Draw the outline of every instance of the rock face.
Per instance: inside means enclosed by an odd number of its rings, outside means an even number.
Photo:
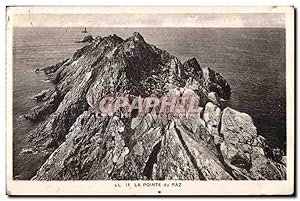
[[[35,150],[46,151],[52,153],[32,179],[37,180],[103,180],[114,179],[131,180],[146,179],[163,180],[167,179],[186,180],[228,180],[251,179],[286,179],[286,166],[279,160],[269,157],[268,147],[264,139],[256,133],[256,129],[250,116],[227,107],[223,109],[223,102],[230,97],[230,87],[226,80],[218,73],[208,68],[202,68],[194,57],[182,64],[177,58],[167,52],[145,42],[144,38],[139,33],[135,33],[125,40],[115,35],[104,37],[97,37],[88,45],[79,50],[70,58],[48,69],[50,80],[55,84],[53,88],[39,94],[34,98],[43,103],[33,109],[26,115],[27,119],[37,122],[43,119],[47,119],[29,134],[29,139]],[[122,114],[122,111],[111,116],[105,116],[94,110],[98,100],[106,96],[117,96],[123,94],[128,94],[133,97],[197,96],[199,112],[196,116],[186,115],[178,116],[170,114],[163,116],[153,112],[135,114],[129,117]]]

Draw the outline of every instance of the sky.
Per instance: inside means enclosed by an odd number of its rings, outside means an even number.
[[[121,14],[113,14],[109,13],[99,14],[31,14],[29,12],[26,14],[18,14],[13,16],[13,25],[17,27],[28,27],[32,26],[39,27],[156,27],[160,26],[167,27],[285,27],[285,15],[281,13],[194,13],[196,14],[190,13],[186,14],[184,13],[148,14],[150,13],[142,14],[131,13]]]

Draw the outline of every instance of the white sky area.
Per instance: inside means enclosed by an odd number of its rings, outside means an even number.
[[[22,14],[14,15],[13,25],[17,27],[28,27],[32,26],[39,27],[162,27],[236,27],[285,27],[285,15],[281,13],[219,13],[198,13],[194,14],[190,13],[189,14],[179,13],[173,14],[171,13],[165,14],[94,14]]]

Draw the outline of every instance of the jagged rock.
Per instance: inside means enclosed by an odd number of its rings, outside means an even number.
[[[287,157],[285,156],[283,156],[281,162],[285,167],[287,164]]]
[[[188,131],[177,121],[169,120],[148,114],[144,116],[138,116],[140,122],[137,128],[133,129],[127,126],[131,123],[116,117],[96,118],[90,117],[90,112],[84,112],[76,121],[70,130],[65,142],[54,152],[40,169],[33,180],[58,180],[81,179],[182,179],[232,179],[229,173],[224,170],[221,162],[219,162],[216,149],[213,145],[207,147],[207,142],[202,141],[199,137]]]
[[[183,63],[184,74],[183,74],[186,78],[187,79],[191,77],[198,77],[196,78],[201,79],[203,77],[203,73],[202,69],[197,61],[195,57],[192,58]]]
[[[27,148],[29,149],[23,148],[19,154],[19,155],[30,154],[35,154],[38,152],[32,148]]]
[[[33,108],[26,114],[25,113],[24,118],[30,120],[34,122],[37,122],[45,119],[45,117],[55,111],[61,102],[62,98],[61,93],[60,95],[59,91],[51,90],[46,90],[48,91],[44,91],[36,96],[38,101],[46,101],[40,105]]]
[[[209,92],[207,96],[208,100],[209,101],[214,104],[221,108],[223,107],[223,103],[221,102],[223,102],[219,96],[216,92]]]
[[[217,106],[210,102],[208,102],[205,107],[204,114],[203,113],[203,118],[206,123],[208,131],[212,134],[214,135],[218,135],[218,130],[220,121],[221,113],[221,109]]]
[[[203,108],[198,105],[202,103],[198,95],[192,90],[186,87],[181,87],[179,88],[175,88],[169,91],[164,97],[170,97],[170,101],[172,100],[171,98],[177,98],[177,100],[176,105],[178,109],[174,110],[175,115],[174,113],[173,115],[184,117],[191,116],[200,117],[200,115],[203,109]],[[167,107],[167,109],[165,110],[167,110],[171,107]],[[180,110],[179,108],[185,108]],[[167,112],[171,114],[171,111]]]
[[[38,99],[44,102],[26,114],[27,118],[36,121],[42,118],[46,120],[29,133],[30,140],[34,146],[48,153],[52,153],[36,174],[33,180],[70,180],[79,179],[88,180],[117,179],[128,180],[147,179],[212,180],[285,178],[284,166],[265,156],[263,141],[257,134],[250,116],[228,108],[223,109],[216,104],[220,102],[218,98],[226,100],[230,97],[230,87],[226,80],[218,73],[208,68],[202,68],[194,57],[183,64],[174,56],[165,51],[147,43],[139,33],[135,33],[130,37],[124,40],[116,35],[111,35],[107,37],[97,37],[89,44],[75,52],[73,56],[51,68],[49,77],[55,86],[49,90],[38,95]],[[136,97],[144,98],[152,96],[162,98],[170,96],[181,97],[196,96],[199,103],[195,106],[198,110],[196,115],[178,115],[168,113],[163,117],[153,109],[142,113],[131,112],[130,116],[126,115],[123,110],[115,111],[111,116],[105,115],[99,111],[97,105],[100,99],[107,96],[121,96],[125,94],[132,99]],[[269,167],[263,164],[270,161],[270,171],[264,170]],[[280,174],[274,171],[280,170]]]
[[[49,89],[48,90],[44,90],[34,96],[33,99],[36,99],[34,100],[39,101],[44,100],[45,96],[46,98],[47,92],[51,91]]]
[[[280,178],[284,179],[286,177],[285,172],[285,167],[277,162],[273,159],[267,158],[264,153],[264,143],[258,143],[262,140],[257,134],[256,128],[253,123],[252,118],[248,114],[242,113],[228,107],[224,109],[222,116],[220,133],[224,137],[224,141],[221,145],[220,149],[223,156],[225,160],[229,165],[233,165],[239,168],[243,168],[251,172],[251,177],[257,179],[275,179],[275,180]]]
[[[205,81],[206,86],[209,91],[213,91],[217,93],[220,97],[224,99],[228,99],[230,97],[231,93],[231,89],[229,83],[217,72],[209,68],[204,68],[203,71],[203,73]]]
[[[81,40],[77,41],[74,42],[79,43],[88,43],[86,42],[90,43],[95,39],[91,36],[93,35],[88,35],[86,36]]]
[[[273,161],[267,158],[262,155],[253,155],[252,158],[251,163],[252,161],[252,167],[250,170],[251,175],[256,179],[279,180],[286,179],[286,167],[283,165],[279,163]]]
[[[277,162],[281,162],[282,158],[283,158],[283,154],[281,150],[278,148],[272,148],[267,145],[265,145],[264,148],[264,152],[267,157],[272,159],[273,160]]]
[[[239,112],[228,107],[223,110],[222,119],[221,125],[222,125],[220,133],[224,136],[225,141],[232,143],[232,144],[241,143],[247,144],[248,143],[253,142],[255,137],[257,137],[257,132],[252,119],[248,114]]]
[[[183,71],[182,76],[186,81],[186,87],[191,89],[195,91],[199,97],[201,101],[200,102],[203,107],[208,101],[209,101],[219,106],[219,107],[223,107],[223,102],[221,98],[226,100],[230,97],[231,91],[230,86],[226,80],[218,73],[209,68],[201,68],[196,59],[193,58],[186,61],[183,65]]]
[[[67,65],[69,60],[70,59],[65,59],[67,60],[64,60],[54,65],[50,66],[40,69],[39,68],[34,71],[37,72],[41,72],[41,71],[45,73],[47,75],[51,75],[57,70],[64,65]]]

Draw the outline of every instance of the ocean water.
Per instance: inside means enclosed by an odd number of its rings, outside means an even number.
[[[277,28],[87,28],[88,34],[104,36],[116,34],[125,39],[137,31],[141,33],[146,41],[173,54],[183,62],[189,58],[196,57],[200,65],[204,67],[210,67],[220,73],[230,83],[232,90],[232,95],[230,99],[230,106],[235,109],[250,114],[253,118],[259,134],[264,136],[272,146],[279,147],[285,150],[286,132],[286,115],[285,54],[285,30]],[[13,33],[13,109],[14,165],[14,175],[27,179],[31,178],[44,160],[40,155],[32,156],[19,156],[18,153],[24,148],[29,148],[26,137],[29,131],[38,125],[23,121],[20,117],[33,107],[36,106],[36,102],[29,98],[47,88],[52,84],[44,81],[46,77],[42,73],[38,74],[34,73],[34,69],[49,66],[71,56],[78,49],[85,45],[73,42],[83,38],[84,34],[80,32],[82,28],[14,28]]]

